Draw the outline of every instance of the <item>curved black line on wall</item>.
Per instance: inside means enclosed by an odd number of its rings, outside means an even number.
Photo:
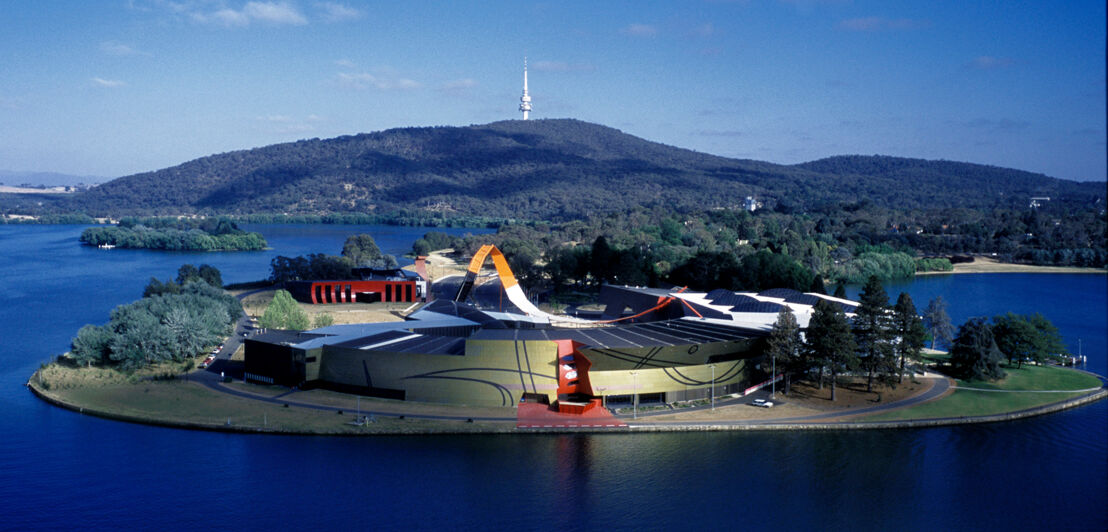
[[[534,376],[532,372],[531,362],[530,364],[529,355],[527,349],[527,345],[524,341],[523,346],[524,361],[525,360],[528,368],[527,372],[530,378],[532,387],[532,392],[537,393],[537,389],[534,380]]]
[[[520,360],[519,345],[520,341],[513,341],[516,363],[517,361],[517,372],[518,370],[521,386],[521,390],[526,391],[526,384],[524,378],[521,361]]]
[[[703,381],[690,377],[681,373],[676,367],[671,368],[663,368],[663,370],[668,377],[678,383],[688,385],[709,385],[713,382],[711,380]],[[715,382],[719,383],[738,375],[742,361],[737,361],[732,366],[716,377]],[[670,370],[684,381],[677,378],[669,374]]]
[[[646,357],[623,352],[612,349],[600,349],[592,348],[591,351],[622,361],[635,363],[639,365],[631,369],[637,369],[647,365],[654,367],[667,367],[688,365],[688,362],[678,362],[663,360],[651,360],[647,361]]]
[[[403,377],[403,379],[430,376],[434,376],[448,373],[466,371],[491,371],[510,372],[515,373],[515,370],[500,368],[491,368],[475,367],[473,368],[458,368],[436,371]],[[558,377],[544,374],[533,373],[532,375],[537,375],[538,377],[551,379],[556,381]]]
[[[511,392],[506,388],[498,383],[476,379],[460,377],[444,376],[421,376],[404,377],[405,379],[412,378],[440,379],[447,380],[453,380],[473,382],[492,386],[500,393],[502,402],[501,406],[510,406],[514,404]]]

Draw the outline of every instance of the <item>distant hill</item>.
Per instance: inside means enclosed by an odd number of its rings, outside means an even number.
[[[107,181],[105,177],[72,175],[52,172],[40,172],[0,170],[0,184],[13,187],[17,187],[25,185],[38,186],[64,186],[90,185]]]
[[[561,220],[645,205],[663,205],[681,210],[739,206],[749,194],[768,204],[801,209],[827,203],[868,201],[893,208],[967,207],[965,208],[1024,207],[1031,196],[1051,196],[1056,203],[1089,204],[1105,195],[1104,183],[1079,183],[1016,170],[974,164],[874,156],[839,156],[793,166],[726,158],[655,143],[604,126],[568,119],[499,122],[465,127],[402,128],[323,140],[313,139],[203,157],[174,167],[119,178],[74,196],[64,208],[93,214],[256,213],[390,213],[415,210],[486,216]]]

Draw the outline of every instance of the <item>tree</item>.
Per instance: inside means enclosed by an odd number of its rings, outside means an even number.
[[[361,266],[366,265],[373,260],[381,258],[382,254],[379,248],[371,235],[363,233],[349,236],[344,243],[341,255],[351,260],[354,266]]]
[[[595,280],[599,283],[603,283],[610,279],[614,258],[614,254],[605,237],[602,234],[595,239],[591,248],[590,259],[590,272]]]
[[[847,294],[843,283],[837,283],[832,297],[843,299],[847,299]]]
[[[917,314],[913,301],[907,293],[901,292],[893,309],[893,332],[898,339],[894,346],[899,357],[899,382],[903,382],[906,360],[919,360],[920,351],[924,344],[926,333],[921,319]]]
[[[860,304],[857,308],[852,323],[852,329],[861,366],[867,371],[867,392],[871,392],[874,376],[885,377],[890,373],[894,366],[892,338],[892,325],[888,307],[888,296],[877,276],[870,276],[859,297]]]
[[[199,280],[200,278],[199,270],[191,264],[184,264],[179,268],[176,280],[176,284],[183,286],[192,280]]]
[[[326,327],[334,324],[334,319],[332,315],[328,313],[321,313],[314,318],[312,327],[316,329]]]
[[[803,371],[803,364],[800,356],[800,349],[802,345],[799,328],[794,314],[789,306],[783,306],[778,314],[777,319],[770,331],[768,339],[766,352],[771,363],[776,363],[776,367],[785,374],[785,394],[789,393],[791,386],[791,376],[794,371]],[[771,378],[776,378],[776,375],[771,375]]]
[[[935,350],[937,342],[941,340],[943,344],[949,344],[952,338],[953,328],[950,318],[946,311],[946,305],[941,296],[937,296],[935,299],[931,300],[923,316],[924,323],[931,334],[931,348]]]
[[[1009,313],[993,317],[992,329],[996,343],[1001,352],[1007,356],[1010,365],[1015,364],[1020,368],[1025,360],[1042,362],[1052,355],[1065,352],[1065,348],[1056,327],[1040,314],[1025,316]]]
[[[820,378],[822,383],[822,367],[828,367],[831,373],[831,400],[836,401],[836,382],[839,374],[852,369],[856,366],[855,345],[848,321],[840,305],[827,300],[821,300],[815,305],[806,335],[805,350],[810,359],[821,364]]]
[[[413,242],[412,251],[415,255],[420,256],[425,256],[430,254],[434,250],[431,245],[429,241],[424,238],[419,238]]]
[[[180,293],[180,286],[171,280],[163,282],[152,276],[144,290],[143,295],[144,298],[164,294],[175,294]]]
[[[1027,319],[1038,331],[1042,340],[1042,350],[1040,353],[1044,359],[1035,359],[1039,362],[1052,355],[1069,355],[1068,351],[1056,326],[1046,318],[1039,313],[1034,313]]]
[[[77,363],[89,366],[93,364],[101,364],[109,361],[110,346],[113,335],[112,331],[106,327],[91,325],[85,325],[78,332],[71,345],[71,353]]]
[[[1005,372],[999,367],[1003,356],[998,348],[992,330],[984,317],[970,318],[960,327],[951,349],[951,362],[955,375],[968,380],[995,380],[1005,377]]]
[[[811,285],[808,290],[810,293],[826,294],[826,288],[825,283],[822,277],[818,274],[813,276]]]
[[[992,330],[997,346],[1003,354],[1007,356],[1009,366],[1018,364],[1020,368],[1024,359],[1037,359],[1041,358],[1038,354],[1041,349],[1038,331],[1025,317],[1010,312],[1004,315],[994,316]]]
[[[763,249],[754,254],[743,257],[739,268],[740,288],[746,290],[759,291],[772,288],[791,288],[802,292],[809,290],[812,286],[812,272],[786,254],[776,253]]]
[[[199,267],[198,278],[214,287],[222,288],[223,284],[220,270],[212,266],[204,264]]]
[[[309,319],[306,313],[286,290],[277,290],[272,301],[266,308],[259,320],[259,324],[264,328],[295,330],[305,330],[309,328]]]

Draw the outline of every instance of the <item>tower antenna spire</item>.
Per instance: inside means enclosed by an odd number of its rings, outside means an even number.
[[[523,120],[528,120],[530,111],[532,110],[531,98],[528,92],[527,65],[527,60],[526,57],[524,62],[523,85],[523,91],[520,100],[519,110],[523,113]]]

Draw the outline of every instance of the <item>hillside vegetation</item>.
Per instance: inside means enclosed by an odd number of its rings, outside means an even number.
[[[404,128],[323,140],[313,139],[209,156],[166,169],[123,177],[69,198],[48,203],[44,209],[100,215],[205,213],[212,214],[290,213],[295,214],[354,213],[394,214],[420,212],[441,216],[477,216],[560,221],[643,207],[681,212],[740,207],[745,196],[754,196],[767,207],[782,211],[799,211],[864,200],[892,209],[943,208],[993,209],[1026,207],[1031,196],[1050,196],[1052,206],[1089,207],[1105,195],[1103,183],[1080,183],[1009,169],[964,163],[871,156],[841,156],[792,166],[720,157],[647,141],[608,127],[575,120],[504,121],[469,127]]]

